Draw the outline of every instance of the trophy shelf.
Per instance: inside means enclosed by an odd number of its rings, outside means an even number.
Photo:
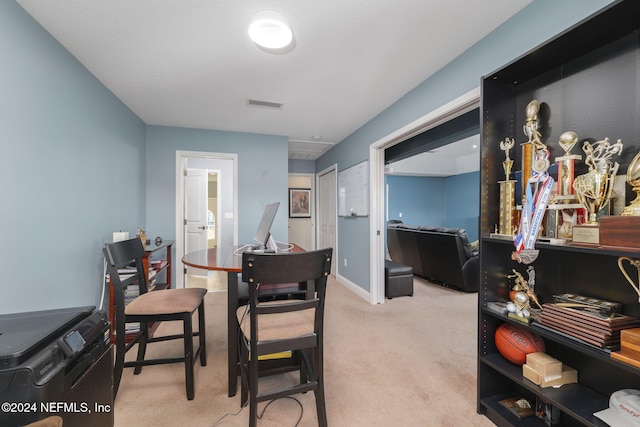
[[[527,119],[526,108],[532,100],[540,100],[540,133],[551,154],[552,161],[562,157],[561,134],[575,130],[580,141],[575,152],[586,141],[593,142],[608,137],[623,140],[625,150],[615,159],[620,165],[616,179],[623,179],[628,167],[640,148],[637,119],[640,108],[640,95],[636,89],[640,76],[640,18],[633,0],[619,0],[485,77],[481,80],[482,172],[480,206],[480,286],[478,298],[478,360],[477,411],[499,426],[542,426],[548,424],[534,416],[520,419],[501,406],[500,400],[513,395],[541,402],[559,411],[561,426],[599,426],[603,424],[592,414],[609,406],[609,396],[621,388],[640,388],[640,368],[612,358],[611,350],[592,345],[535,322],[527,325],[489,307],[488,303],[498,301],[513,285],[513,279],[506,277],[515,269],[522,274],[528,266],[512,260],[514,249],[513,237],[497,234],[496,225],[500,223],[500,182],[506,179],[501,164],[506,157],[499,144],[507,137],[515,139],[512,171],[522,171],[522,155],[518,147],[527,142],[523,129]],[[535,266],[535,293],[542,304],[552,302],[554,294],[573,293],[622,304],[622,313],[640,319],[640,295],[633,290],[617,266],[620,256],[640,260],[640,248],[625,246],[625,224],[618,224],[610,244],[580,245],[571,243],[535,241],[537,256],[531,265]],[[508,362],[496,348],[495,331],[504,322],[524,327],[545,340],[545,352],[578,372],[578,383],[564,385],[558,388],[542,388],[524,377],[521,367]],[[576,176],[587,172],[584,161],[576,160]],[[625,206],[636,195],[626,185]],[[631,226],[634,233],[640,227]]]

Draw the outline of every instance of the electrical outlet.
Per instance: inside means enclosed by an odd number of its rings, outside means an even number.
[[[403,217],[403,213],[401,212],[399,212],[399,216],[398,214],[399,218],[401,218]]]
[[[344,258],[344,267],[347,267],[347,260],[348,259]]]

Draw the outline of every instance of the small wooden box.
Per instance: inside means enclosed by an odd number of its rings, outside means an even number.
[[[638,345],[640,346],[640,328],[631,328],[627,329],[624,329],[620,331],[621,342],[622,341],[627,342],[631,344]]]
[[[614,246],[634,248],[640,248],[640,216],[607,216],[600,218],[600,244],[606,246]]]
[[[562,362],[554,358],[543,352],[536,352],[534,353],[530,353],[526,355],[526,364],[548,381],[562,377]]]
[[[541,387],[553,387],[578,382],[577,374],[576,370],[566,365],[562,365],[562,373],[560,377],[552,380],[546,380],[542,375],[542,374],[536,371],[526,364],[523,364],[523,376]]]
[[[632,328],[630,329],[625,329],[620,331],[620,335],[621,353],[631,358],[636,359],[640,362],[640,328]]]

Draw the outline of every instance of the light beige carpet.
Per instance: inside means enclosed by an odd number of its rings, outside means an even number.
[[[491,421],[476,413],[477,294],[460,293],[419,279],[414,280],[415,297],[398,297],[379,305],[371,305],[331,278],[328,289],[325,328],[325,372],[326,402],[329,425],[340,427],[363,426],[492,426]],[[134,376],[132,369],[125,369],[115,405],[115,427],[211,426],[226,414],[234,414],[240,410],[239,393],[233,398],[227,397],[226,363],[226,292],[210,292],[206,298],[208,366],[202,367],[196,364],[196,393],[194,401],[187,401],[185,392],[183,364],[145,367],[140,375]],[[294,396],[301,402],[303,409],[293,400],[279,400],[270,405],[257,425],[264,426],[293,427],[302,412],[301,426],[317,426],[315,402],[312,393]],[[216,425],[225,426],[246,426],[248,422],[248,408],[244,408],[238,415],[227,415]],[[181,353],[181,343],[162,343],[149,348],[149,354]],[[159,332],[172,330],[178,325],[164,322]],[[259,404],[259,412],[267,404]]]

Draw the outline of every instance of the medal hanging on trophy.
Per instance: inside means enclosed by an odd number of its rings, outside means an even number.
[[[526,196],[523,202],[520,225],[514,243],[516,250],[514,254],[514,259],[523,264],[530,264],[538,258],[538,250],[535,249],[535,242],[539,232],[548,202],[554,181],[547,171],[549,167],[549,152],[547,148],[543,146],[537,150],[534,156],[532,168],[534,172],[527,181],[525,192]]]
[[[516,250],[512,255],[513,259],[525,264],[530,264],[537,259],[539,252],[535,248],[535,242],[541,226],[554,181],[548,173],[550,152],[541,140],[541,135],[538,129],[538,115],[540,108],[539,100],[533,100],[526,106],[526,121],[523,127],[523,132],[528,138],[528,142],[523,145],[523,172],[524,194],[520,225],[514,241]]]

